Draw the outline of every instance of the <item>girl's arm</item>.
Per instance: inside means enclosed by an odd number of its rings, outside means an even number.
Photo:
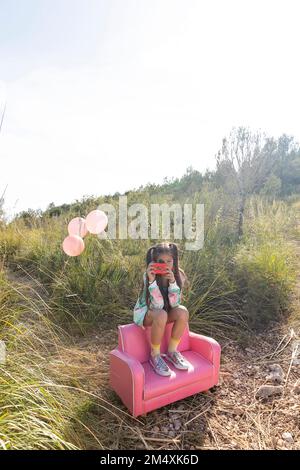
[[[175,282],[171,283],[169,283],[168,291],[168,295],[169,301],[171,307],[175,307],[179,305],[181,300],[181,290],[179,286],[177,284],[175,279]]]
[[[142,326],[144,317],[148,310],[148,306],[146,302],[146,283],[147,275],[145,272],[143,276],[144,284],[142,293],[137,300],[133,311],[134,315],[134,322]],[[164,304],[164,300],[156,281],[155,279],[149,286],[149,294],[150,304],[151,308],[162,309]]]
[[[164,305],[164,300],[160,290],[157,284],[156,280],[154,280],[149,286],[150,303],[152,308],[157,309],[162,309]]]

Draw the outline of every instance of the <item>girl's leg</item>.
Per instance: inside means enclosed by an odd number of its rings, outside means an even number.
[[[151,343],[152,351],[151,350],[152,355],[160,354],[160,345],[164,334],[165,328],[167,321],[168,315],[166,311],[162,309],[152,309],[154,310],[149,309],[144,319],[143,326],[151,326]]]
[[[187,309],[183,305],[179,305],[181,306],[171,308],[168,315],[167,323],[174,322],[172,330],[169,344],[168,351],[175,351],[177,346],[184,331],[187,323],[189,319],[189,313]]]

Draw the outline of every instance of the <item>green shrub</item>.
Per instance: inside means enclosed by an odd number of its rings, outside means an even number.
[[[272,241],[267,241],[255,246],[241,246],[234,258],[234,277],[239,290],[239,295],[242,302],[242,315],[247,321],[251,328],[259,328],[267,326],[272,321],[280,320],[287,310],[289,303],[289,297],[295,282],[296,276],[296,267],[294,261],[294,250],[285,243],[281,243],[277,240],[276,242]]]

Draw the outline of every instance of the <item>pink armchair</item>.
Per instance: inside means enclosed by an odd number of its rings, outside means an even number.
[[[145,415],[151,411],[186,397],[209,389],[218,384],[220,363],[220,345],[212,338],[191,332],[188,324],[177,348],[192,366],[186,371],[176,369],[170,362],[166,360],[172,372],[169,377],[160,376],[154,371],[149,363],[151,330],[150,326],[144,329],[134,323],[118,326],[118,347],[109,352],[110,368],[109,384],[134,417]],[[173,323],[167,323],[163,340],[161,346],[161,353],[166,353]]]

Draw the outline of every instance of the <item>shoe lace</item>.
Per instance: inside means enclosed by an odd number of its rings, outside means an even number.
[[[163,354],[159,355],[157,359],[157,363],[158,367],[166,369],[168,368],[167,364],[165,363],[161,356],[166,356],[166,354]]]
[[[171,354],[173,354],[179,362],[184,363],[185,363],[185,359],[181,354],[179,351],[175,351]]]

